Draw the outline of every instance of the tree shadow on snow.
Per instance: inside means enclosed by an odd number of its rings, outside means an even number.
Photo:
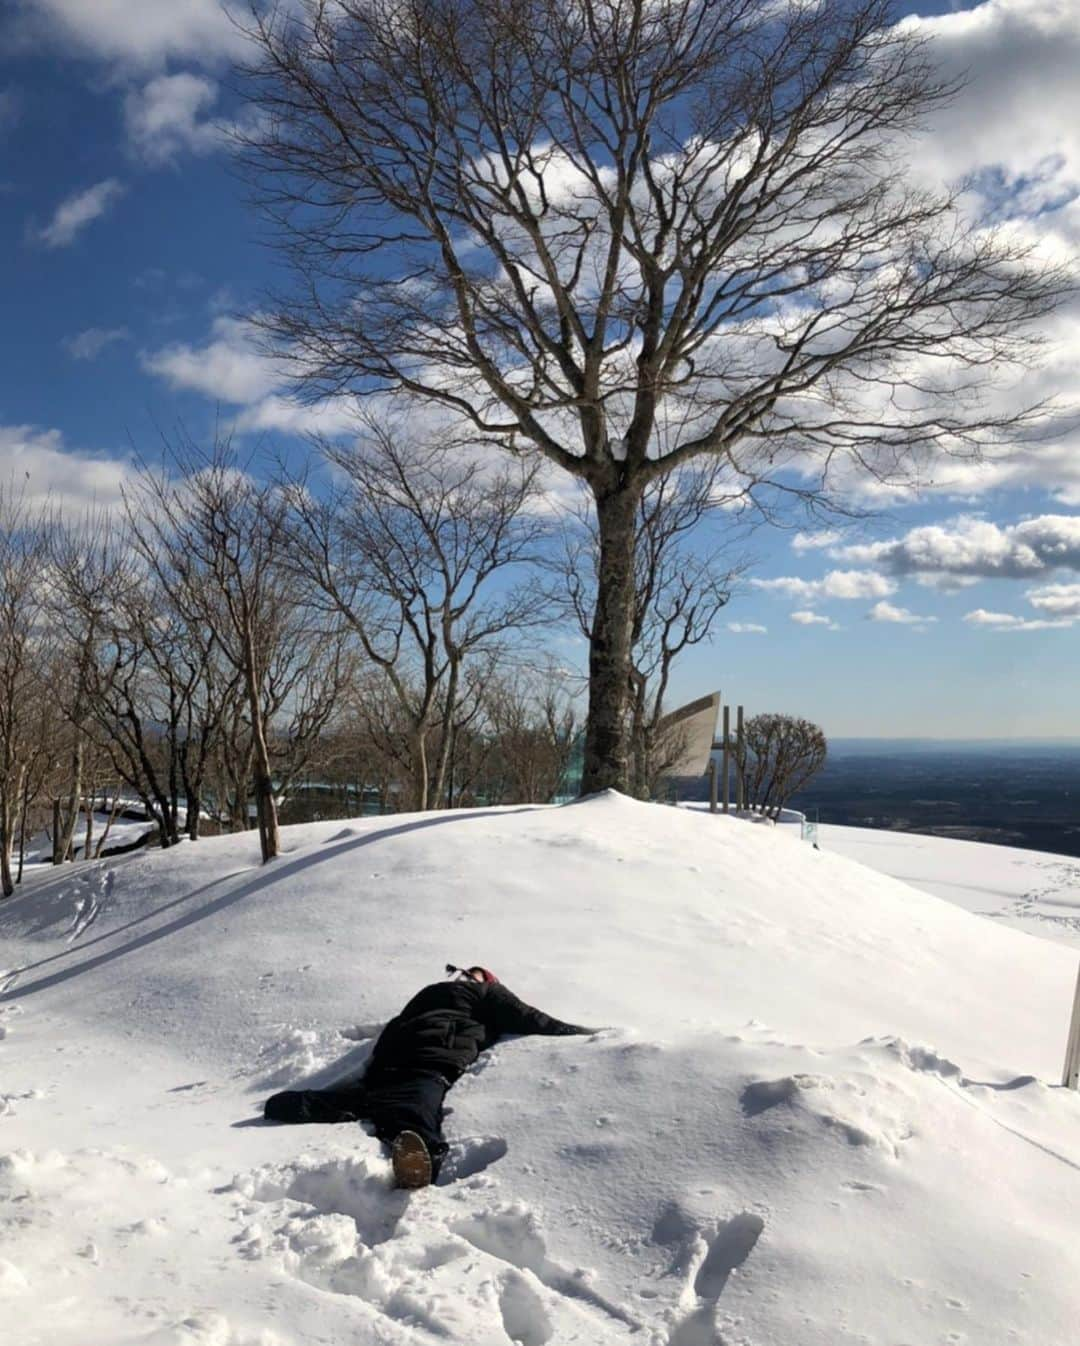
[[[340,855],[399,835],[470,820],[534,811],[532,807],[443,813],[350,838],[328,850],[326,842],[314,853],[307,853],[292,860],[279,858],[260,867],[249,881],[207,903],[195,911],[186,913],[131,940],[125,944],[28,982],[21,982],[22,976],[58,961],[82,954],[95,945],[114,940],[133,928],[157,917],[169,910],[199,897],[220,885],[252,871],[244,869],[215,880],[86,943],[10,971],[0,992],[0,1003],[29,996],[84,974],[167,937],[308,868]]]

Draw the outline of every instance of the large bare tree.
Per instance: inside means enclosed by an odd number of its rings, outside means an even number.
[[[668,695],[674,666],[684,651],[710,639],[718,616],[728,602],[748,562],[736,549],[757,515],[750,500],[737,493],[733,498],[723,492],[721,465],[712,459],[673,471],[651,483],[642,493],[635,518],[633,602],[627,714],[630,751],[629,792],[640,798],[654,797],[662,777],[685,755],[685,741],[667,725]],[[570,608],[582,633],[588,637],[596,600],[601,550],[595,517],[586,511],[567,527],[561,567]]]
[[[589,700],[583,790],[627,785],[635,511],[647,485],[704,454],[720,456],[734,480],[821,494],[838,464],[893,480],[912,479],[928,453],[977,452],[1030,426],[1035,409],[1004,409],[986,390],[1030,350],[1036,321],[1052,310],[1068,283],[1064,272],[1039,265],[1016,238],[966,219],[957,190],[929,190],[908,176],[919,133],[956,89],[939,76],[928,40],[912,25],[894,25],[890,0],[730,0],[297,0],[251,16],[250,95],[261,116],[247,156],[264,206],[278,226],[299,283],[267,309],[266,328],[295,358],[312,392],[403,390],[439,405],[519,452],[529,449],[585,482],[595,502],[600,540],[599,581],[590,627]]]

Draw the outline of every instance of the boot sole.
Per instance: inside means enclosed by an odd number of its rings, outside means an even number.
[[[430,1185],[432,1178],[432,1163],[430,1154],[422,1138],[415,1132],[403,1131],[394,1139],[391,1149],[391,1157],[396,1186],[412,1190]]]

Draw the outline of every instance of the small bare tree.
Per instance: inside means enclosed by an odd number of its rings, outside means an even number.
[[[826,738],[821,728],[806,719],[780,714],[761,714],[751,718],[745,725],[745,759],[735,764],[744,774],[746,804],[775,820],[789,799],[803,787],[824,765],[827,754]]]
[[[575,702],[566,677],[552,665],[539,669],[520,669],[492,679],[485,687],[483,737],[486,750],[476,775],[483,789],[495,801],[505,803],[551,802],[566,776],[579,726]]]
[[[340,688],[339,634],[316,619],[293,577],[283,566],[285,498],[275,487],[256,482],[223,442],[204,454],[187,437],[169,447],[169,461],[177,477],[144,468],[124,496],[133,547],[146,567],[169,593],[176,610],[190,628],[198,626],[213,637],[215,650],[240,681],[250,745],[250,771],[263,862],[280,853],[272,747],[272,719],[286,703],[295,702],[307,730],[316,734]]]
[[[1045,410],[989,395],[1034,348],[1037,326],[1072,285],[1065,269],[1043,265],[1020,238],[966,215],[962,185],[930,191],[909,173],[917,136],[956,90],[938,71],[930,39],[918,27],[894,23],[890,0],[778,4],[773,0],[427,0],[298,0],[266,8],[252,2],[250,96],[261,118],[247,145],[249,167],[297,279],[296,289],[266,310],[265,329],[292,356],[313,392],[406,390],[517,451],[540,456],[582,482],[594,499],[601,547],[590,643],[583,791],[628,787],[635,521],[644,489],[691,461],[712,455],[744,486],[796,491],[824,505],[835,499],[834,471],[899,482],[916,480],[928,456],[1016,443]]]
[[[307,481],[291,483],[290,562],[327,616],[344,622],[398,704],[394,720],[405,726],[414,809],[440,807],[445,798],[448,766],[471,661],[548,619],[549,611],[528,569],[548,528],[537,512],[536,465],[492,465],[490,452],[481,457],[442,437],[420,441],[406,429],[368,419],[358,444],[345,448],[323,442],[321,451],[335,470],[338,482],[315,495]]]
[[[47,664],[46,645],[47,521],[28,507],[20,491],[0,484],[0,890],[5,898],[13,894],[12,856],[15,834],[28,806],[26,790],[42,748],[34,733],[41,720],[34,710],[50,693],[43,679]]]

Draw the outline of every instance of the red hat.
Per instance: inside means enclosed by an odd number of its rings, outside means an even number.
[[[489,984],[499,984],[499,978],[489,970],[478,965],[463,969],[447,962],[446,967],[447,974],[451,976],[460,976],[465,975],[470,977],[479,973],[483,982]]]
[[[497,976],[488,969],[478,966],[474,966],[467,969],[471,974],[480,973],[484,982],[492,984],[498,984],[499,980]]]

